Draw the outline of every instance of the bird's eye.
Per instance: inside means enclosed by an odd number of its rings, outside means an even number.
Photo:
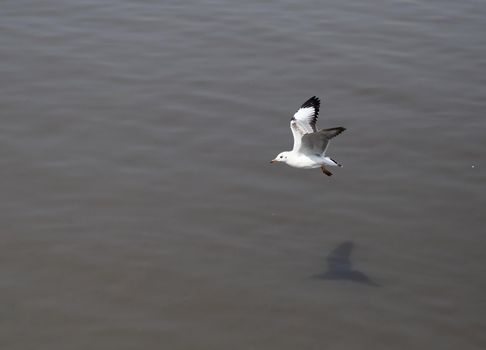
[[[283,156],[280,156],[280,158],[283,158]]]

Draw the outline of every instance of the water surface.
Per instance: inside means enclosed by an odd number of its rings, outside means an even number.
[[[3,1],[0,13],[0,86],[1,246],[0,251],[1,347],[7,349],[352,349],[484,349],[486,323],[484,209],[486,205],[485,176],[486,7],[482,1],[300,1],[233,2],[222,0],[174,2],[116,0],[96,1],[49,0],[45,1]],[[345,126],[348,130],[333,141],[328,153],[345,166],[328,179],[317,170],[303,171],[268,163],[278,152],[292,148],[289,117],[312,94],[322,97],[320,127]]]

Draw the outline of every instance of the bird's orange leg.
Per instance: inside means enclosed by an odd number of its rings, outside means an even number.
[[[328,176],[332,176],[332,173],[327,169],[323,166],[321,166],[321,168],[322,172]]]

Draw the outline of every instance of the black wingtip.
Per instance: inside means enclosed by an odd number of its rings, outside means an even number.
[[[346,130],[344,127],[335,127],[333,128],[323,129],[319,131],[326,135],[329,139],[333,138],[340,134]]]
[[[310,98],[305,102],[304,102],[300,108],[313,108],[314,110],[314,115],[313,122],[315,127],[315,123],[319,115],[320,103],[320,99],[316,96],[314,96]]]
[[[312,97],[307,100],[307,101],[302,104],[301,108],[313,107],[317,110],[319,109],[320,103],[320,99],[316,96],[312,96]]]

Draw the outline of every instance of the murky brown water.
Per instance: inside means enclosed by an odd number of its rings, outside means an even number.
[[[3,1],[0,7],[0,163],[1,167],[0,238],[0,347],[4,349],[480,349],[486,348],[485,131],[486,123],[486,5],[481,1],[276,1],[239,3],[221,0],[179,2],[50,0],[46,1]],[[323,98],[320,127],[345,126],[348,130],[331,144],[329,154],[345,165],[329,179],[318,170],[304,171],[267,163],[279,152],[292,147],[288,120],[298,106],[313,94]]]

